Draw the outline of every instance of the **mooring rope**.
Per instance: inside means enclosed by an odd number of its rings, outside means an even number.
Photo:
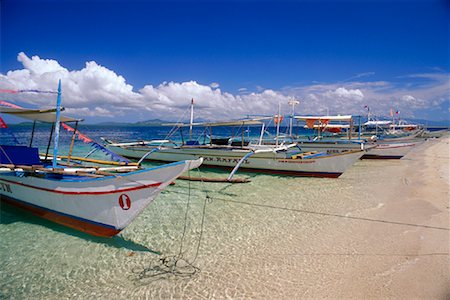
[[[216,200],[220,201],[257,207],[289,211],[293,212],[309,214],[341,218],[372,222],[384,223],[396,225],[400,225],[414,227],[419,227],[423,228],[441,230],[450,231],[450,228],[434,226],[422,224],[418,224],[386,220],[380,219],[376,219],[354,216],[343,215],[334,213],[321,212],[309,210],[283,207],[273,205],[253,203],[244,201],[228,199],[217,197],[211,197],[211,200],[216,201]],[[183,192],[176,191],[175,193],[183,194]]]
[[[206,194],[203,205],[200,227],[200,231],[194,257],[192,261],[185,258],[185,252],[183,252],[184,241],[185,239],[188,226],[188,216],[190,211],[191,193],[191,182],[188,180],[188,187],[187,200],[182,235],[180,241],[180,247],[177,255],[169,256],[165,256],[161,258],[152,260],[148,267],[136,267],[131,270],[132,274],[131,280],[137,285],[145,285],[154,282],[158,280],[167,279],[170,277],[189,278],[194,276],[200,272],[200,268],[194,265],[198,257],[203,236],[206,211],[206,207],[211,201],[206,189],[203,190],[207,193]],[[190,169],[187,174],[190,176]]]

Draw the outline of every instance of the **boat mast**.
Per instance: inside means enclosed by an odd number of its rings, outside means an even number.
[[[279,132],[281,120],[280,117],[281,119],[280,113],[281,107],[280,109],[281,104],[279,101],[278,106],[278,114],[275,119],[276,121],[277,119],[276,126],[277,124],[276,131],[276,146],[278,146],[279,138]]]
[[[289,134],[292,138],[293,125],[293,121],[295,113],[295,105],[299,104],[300,102],[295,99],[296,98],[291,98],[288,102],[288,104],[292,106],[292,112],[290,121]]]
[[[55,168],[57,167],[57,162],[58,144],[59,140],[60,124],[60,120],[61,100],[61,79],[60,81],[59,79],[57,96],[56,109],[55,131],[54,149],[53,152],[53,158],[52,167]]]
[[[190,112],[190,120],[189,135],[189,139],[191,142],[192,138],[193,119],[194,113],[194,100],[192,97],[191,101]]]

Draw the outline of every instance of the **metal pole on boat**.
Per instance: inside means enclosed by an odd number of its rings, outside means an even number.
[[[209,126],[209,130],[210,140],[210,146],[212,146],[212,136],[213,138],[212,126]]]
[[[192,138],[193,119],[194,113],[194,100],[192,97],[191,101],[190,112],[190,118],[189,135],[189,139],[191,142]]]
[[[350,121],[348,133],[348,139],[350,140],[352,139],[353,123],[353,119],[351,116]]]
[[[31,137],[29,145],[30,149],[32,146],[33,141],[35,130],[36,120],[34,120],[33,124]]]
[[[292,112],[290,122],[290,128],[289,133],[292,138],[293,125],[293,121],[295,113],[295,105],[301,103],[294,98],[293,98],[289,100],[288,104],[292,106]]]
[[[358,123],[359,121],[358,128],[359,126],[358,131],[358,140],[361,140],[361,132],[362,128],[361,123],[361,116],[358,116]]]
[[[52,167],[55,168],[57,167],[57,161],[58,145],[59,141],[60,123],[61,100],[61,80],[59,80],[58,86],[58,90],[56,108],[55,132],[54,148],[53,153],[53,158]]]
[[[182,145],[186,144],[184,142],[184,138],[182,130],[183,127],[179,127],[180,131],[179,129],[180,132],[180,134]]]
[[[260,134],[259,145],[262,145],[263,136],[265,131],[265,123],[262,123],[261,131]]]
[[[281,105],[279,101],[278,106],[278,114],[275,119],[276,121],[277,119],[276,136],[276,146],[278,146],[279,138],[279,132],[281,120],[280,119],[280,113],[281,107],[280,109]]]
[[[48,157],[49,149],[51,144],[52,136],[53,138],[53,133],[55,125],[55,123],[52,123],[51,131],[50,132],[50,136],[48,141],[48,145],[47,145],[45,157],[44,161],[46,162]]]

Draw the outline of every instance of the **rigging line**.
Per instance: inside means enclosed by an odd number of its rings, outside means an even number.
[[[392,257],[414,257],[437,256],[449,256],[449,253],[442,252],[430,253],[415,253],[417,254],[407,253],[402,254],[400,253],[391,253],[393,254],[385,253],[328,253],[325,252],[321,253],[286,253],[272,254],[270,255],[277,256],[369,256]]]
[[[318,215],[350,219],[359,220],[373,222],[386,223],[388,224],[401,225],[413,227],[419,227],[423,228],[441,230],[450,231],[450,228],[418,224],[400,222],[392,221],[377,219],[363,218],[365,217],[347,216],[338,214],[321,212],[306,210],[291,208],[281,207],[270,205],[253,203],[242,201],[211,197],[212,200],[217,200],[225,202],[230,202],[252,206],[258,207],[262,207],[281,210]],[[172,191],[171,192],[184,194],[182,192]]]
[[[450,231],[449,228],[433,226],[428,225],[416,224],[400,222],[384,220],[366,218],[362,217],[348,216],[330,213],[318,212],[306,210],[290,208],[279,207],[270,205],[262,204],[258,204],[247,202],[235,200],[216,198],[213,199],[218,200],[225,202],[230,202],[242,204],[251,206],[255,206],[269,208],[289,211],[327,216],[359,220],[374,222],[384,223],[397,225],[401,225],[415,227],[419,227],[423,228]]]
[[[207,203],[211,203],[212,202],[212,198],[209,196],[208,191],[205,187],[205,184],[203,180],[201,180],[201,184],[203,188],[204,189],[202,191],[206,194],[203,205],[202,216],[200,227],[200,232],[197,246],[196,253],[192,262],[192,264],[195,262],[198,256],[202,239],[204,230],[204,222],[206,213],[206,209]],[[197,170],[200,174],[200,170],[198,166]]]
[[[189,188],[188,199],[186,208],[183,232],[180,244],[180,249],[178,255],[163,257],[157,260],[153,260],[151,264],[148,267],[136,268],[131,269],[132,274],[128,277],[136,284],[142,285],[147,284],[142,280],[148,280],[150,283],[158,280],[165,279],[169,276],[174,276],[184,278],[195,276],[201,269],[193,265],[198,256],[204,227],[204,222],[206,207],[209,197],[209,196],[206,197],[204,202],[203,213],[201,224],[201,229],[194,260],[190,261],[183,257],[183,244],[187,229],[187,218],[190,207],[191,194],[190,191],[190,181],[189,184]],[[190,169],[188,173],[190,176]]]
[[[179,117],[177,121],[173,126],[165,137],[164,139],[166,140],[172,136],[178,129],[177,125],[175,124],[179,124],[189,110],[190,109],[186,110],[185,111],[181,117],[180,118]],[[161,144],[160,145],[161,147]]]
[[[188,197],[186,207],[184,220],[184,224],[183,231],[180,243],[180,247],[178,256],[181,257],[183,253],[182,254],[183,244],[187,228],[187,221],[188,213],[190,208],[191,192],[191,183],[189,180],[188,185]],[[188,177],[190,177],[190,169],[188,172]]]

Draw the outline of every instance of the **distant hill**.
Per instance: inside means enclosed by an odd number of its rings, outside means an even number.
[[[148,120],[131,123],[125,122],[105,122],[97,123],[94,125],[105,126],[159,126],[164,123],[168,123],[168,121],[163,121],[159,119],[150,119],[152,120]]]
[[[450,120],[433,121],[421,119],[407,119],[405,120],[412,122],[410,123],[422,124],[420,125],[431,126],[438,126],[436,127],[445,126],[450,126]]]

